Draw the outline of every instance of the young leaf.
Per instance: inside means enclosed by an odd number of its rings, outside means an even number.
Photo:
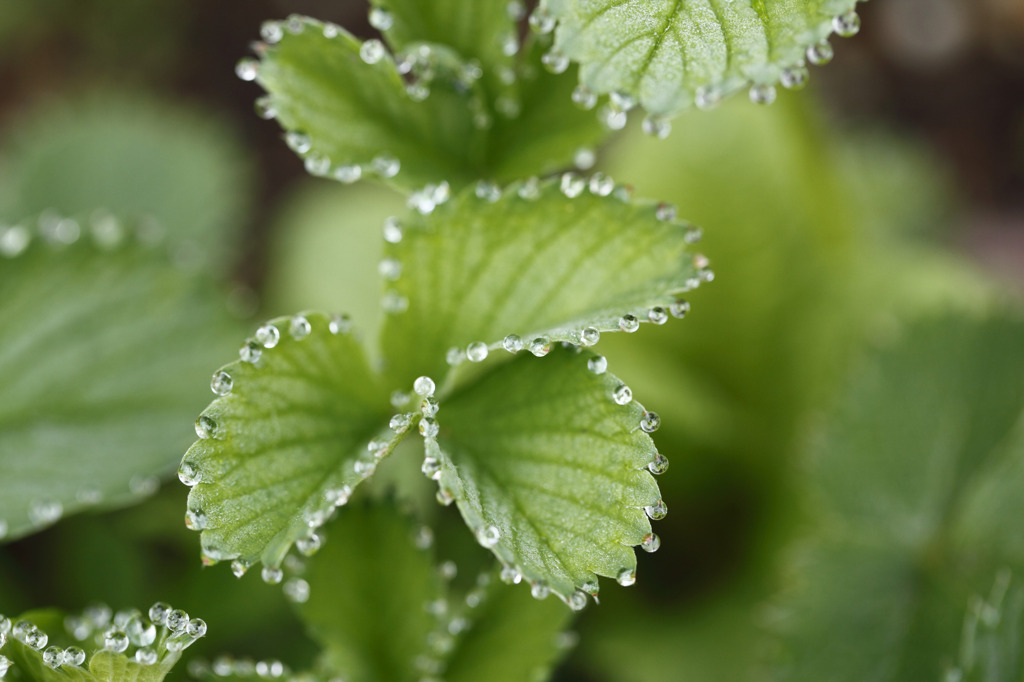
[[[657,485],[647,468],[662,471],[667,462],[656,450],[641,422],[650,414],[632,399],[631,390],[606,371],[595,355],[558,348],[542,361],[525,353],[492,370],[442,403],[438,439],[427,438],[427,458],[438,458],[441,497],[455,500],[464,519],[480,541],[508,566],[507,571],[523,576],[539,598],[552,591],[578,610],[586,604],[586,595],[598,592],[597,575],[613,577],[626,586],[635,580],[636,559],[632,547],[653,540],[649,518],[661,518],[665,512]]]
[[[786,644],[785,679],[881,680],[939,679],[944,671],[940,652],[955,652],[961,637],[964,606],[973,595],[988,593],[994,575],[1008,569],[1014,576],[1024,570],[1024,553],[1016,520],[1024,511],[1019,491],[1024,475],[1024,354],[1024,322],[1011,316],[975,321],[952,315],[909,325],[893,347],[876,352],[854,376],[814,453],[812,475],[820,505],[818,529],[802,541],[791,572],[798,578],[781,603],[779,628]]]
[[[418,660],[429,655],[428,638],[437,628],[444,603],[441,582],[430,553],[415,546],[416,527],[392,507],[357,505],[347,511],[327,527],[327,541],[310,563],[307,575],[311,598],[300,607],[300,612],[315,639],[324,647],[321,667],[351,682],[416,680],[425,673],[417,667]]]
[[[614,105],[627,110],[631,99],[656,116],[671,116],[690,106],[708,107],[740,88],[752,85],[751,98],[758,102],[774,100],[774,85],[781,80],[787,87],[799,87],[806,79],[805,58],[815,65],[831,60],[832,49],[826,40],[833,31],[848,37],[859,29],[859,19],[853,10],[857,0],[743,0],[735,3],[700,0],[652,3],[640,0],[542,0],[538,13],[558,20],[554,51],[580,64],[580,84],[595,93],[622,96]]]
[[[702,275],[687,248],[697,232],[655,204],[628,200],[610,178],[596,174],[588,181],[567,174],[560,183],[528,181],[500,191],[486,185],[467,191],[427,215],[414,215],[405,221],[400,242],[386,250],[387,302],[400,302],[385,321],[382,341],[391,374],[399,384],[409,384],[417,375],[444,376],[447,349],[465,350],[470,343],[484,343],[489,350],[500,349],[505,335],[516,335],[528,349],[534,339],[594,343],[600,331],[636,328],[630,318],[666,320],[678,294],[698,285]],[[589,326],[597,330],[584,339],[580,332]]]
[[[210,404],[195,423],[199,438],[184,456],[178,476],[191,487],[186,523],[202,533],[203,552],[207,560],[238,559],[244,569],[259,558],[267,567],[266,577],[271,583],[291,545],[325,522],[335,506],[344,505],[353,488],[372,473],[377,463],[398,441],[387,427],[387,396],[370,370],[360,343],[349,333],[347,319],[310,314],[272,320],[241,346],[241,359],[214,373],[211,388],[221,396]]]
[[[211,284],[174,267],[160,250],[138,244],[131,227],[107,215],[91,222],[46,215],[40,225],[52,242],[21,225],[0,232],[0,315],[9,322],[0,328],[0,537],[15,538],[51,524],[65,514],[100,505],[104,507],[129,503],[155,490],[159,476],[173,470],[176,451],[188,445],[188,432],[183,427],[203,402],[196,388],[216,358],[213,349],[236,332]],[[82,230],[91,230],[92,236],[78,236]]]

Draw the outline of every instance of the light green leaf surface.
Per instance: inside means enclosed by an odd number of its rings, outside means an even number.
[[[244,345],[259,356],[254,362],[238,360],[215,373],[214,383],[224,395],[210,403],[197,422],[197,432],[206,432],[183,457],[180,473],[183,482],[194,484],[189,495],[187,523],[202,533],[203,553],[208,560],[239,559],[245,567],[259,559],[268,567],[278,567],[292,544],[326,521],[334,507],[345,503],[353,488],[372,473],[379,458],[385,456],[397,442],[388,426],[387,396],[369,369],[361,344],[347,330],[347,323],[316,313],[272,320]]]
[[[19,221],[48,210],[67,215],[89,215],[98,209],[125,218],[150,222],[152,227],[166,232],[172,244],[181,248],[179,256],[227,270],[227,250],[245,216],[245,199],[249,174],[244,150],[215,118],[172,105],[113,91],[104,91],[64,101],[48,102],[25,113],[0,144],[5,163],[0,168],[0,224]]]
[[[214,288],[202,278],[175,268],[159,248],[139,245],[130,226],[111,219],[103,221],[102,244],[121,234],[124,244],[99,248],[88,233],[69,246],[48,243],[33,230],[22,227],[0,232],[0,289],[0,314],[9,322],[0,328],[0,531],[0,537],[15,538],[51,524],[63,515],[96,506],[107,507],[129,503],[155,491],[158,475],[169,474],[190,438],[189,423],[203,403],[202,386],[223,342],[237,333]],[[65,218],[50,225],[54,235],[68,239],[95,226]],[[19,244],[25,249],[11,258]]]
[[[560,190],[558,181],[512,185],[494,202],[469,190],[425,216],[413,215],[402,223],[404,231],[401,242],[389,246],[384,255],[399,267],[398,276],[386,283],[385,299],[407,302],[407,310],[392,313],[385,321],[382,342],[392,375],[401,385],[424,373],[437,379],[445,375],[447,349],[454,347],[465,351],[469,343],[482,342],[499,354],[504,336],[515,333],[527,344],[542,335],[551,341],[578,341],[581,329],[618,330],[621,315],[631,314],[646,322],[652,307],[670,308],[678,294],[696,286],[701,280],[688,244],[694,235],[692,225],[659,219],[656,204],[622,199],[622,187],[605,197],[583,189],[584,179],[572,178],[582,193],[571,199]],[[600,192],[611,191],[611,184],[600,187]]]
[[[417,659],[431,655],[428,639],[440,626],[438,617],[430,609],[444,594],[431,552],[415,547],[417,528],[390,505],[354,505],[326,528],[326,542],[317,555],[311,559],[306,577],[310,586],[310,599],[298,609],[314,637],[323,647],[321,665],[335,677],[339,676],[349,682],[414,682],[425,674],[417,666]]]
[[[267,108],[290,134],[285,139],[304,158],[309,172],[349,182],[372,174],[406,191],[446,182],[457,189],[480,177],[502,182],[568,165],[579,147],[589,147],[600,141],[605,133],[590,115],[575,108],[567,98],[573,83],[570,73],[557,76],[542,71],[538,49],[527,49],[515,63],[504,57],[503,66],[470,64],[458,49],[471,49],[461,42],[453,47],[435,31],[405,32],[396,12],[393,42],[404,50],[396,58],[378,41],[361,42],[337,26],[301,17],[265,25],[264,34],[277,40],[263,51],[262,62],[244,67],[270,93]],[[494,75],[499,68],[513,83],[498,86]],[[436,19],[439,26],[451,18]],[[395,59],[402,63],[402,75]]]
[[[580,82],[596,94],[619,93],[630,96],[653,115],[671,116],[695,104],[708,107],[729,93],[750,85],[772,86],[784,76],[803,69],[807,49],[827,38],[834,29],[833,18],[854,8],[855,0],[591,0],[542,0],[540,10],[557,19],[555,49],[580,65]]]
[[[550,590],[580,609],[587,601],[582,593],[597,593],[597,576],[615,577],[629,584],[636,567],[634,548],[652,531],[645,508],[660,503],[659,488],[646,467],[659,456],[649,436],[639,428],[644,408],[634,401],[619,405],[612,396],[622,383],[607,372],[597,374],[587,368],[593,354],[558,348],[542,360],[525,353],[495,369],[441,403],[439,439],[427,438],[427,455],[439,458],[441,494],[454,498],[466,523],[481,543],[530,583]]]
[[[935,652],[955,652],[960,641],[965,606],[972,595],[987,594],[998,571],[1024,574],[1024,552],[1016,519],[1024,513],[1020,492],[1024,469],[1024,323],[1012,316],[976,321],[950,315],[904,327],[891,347],[876,352],[858,369],[814,452],[812,474],[818,501],[816,530],[801,542],[790,567],[792,588],[780,602],[778,629],[785,635],[784,679],[857,680],[941,679],[944,663]]]

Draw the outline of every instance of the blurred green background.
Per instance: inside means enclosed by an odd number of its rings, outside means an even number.
[[[998,0],[881,0],[862,6],[862,34],[837,43],[834,64],[813,71],[809,87],[764,109],[737,97],[712,112],[692,112],[677,119],[667,142],[646,138],[635,125],[598,152],[598,167],[644,196],[675,202],[680,215],[701,226],[716,280],[694,294],[688,319],[600,344],[615,370],[664,421],[655,439],[673,466],[659,481],[671,514],[657,526],[663,548],[640,558],[639,582],[631,589],[610,589],[575,622],[581,637],[554,677],[566,681],[750,680],[765,669],[785,679],[905,679],[958,666],[990,679],[1022,680],[1022,663],[1014,657],[991,679],[961,660],[961,628],[971,595],[987,596],[997,568],[1010,566],[1017,586],[1024,584],[1024,563],[1012,486],[1021,481],[1020,394],[1024,379],[1019,297],[1024,289],[1024,5]],[[225,3],[104,0],[5,2],[0,20],[0,223],[12,224],[49,208],[68,214],[98,209],[156,217],[177,239],[175,259],[214,271],[235,314],[256,319],[311,309],[350,312],[370,340],[378,322],[377,266],[382,219],[404,210],[402,197],[376,185],[344,186],[306,176],[275,125],[251,113],[258,89],[233,75],[264,20],[304,12],[370,37],[364,3],[320,1]],[[317,653],[280,591],[199,564],[197,537],[183,528],[185,490],[171,477],[158,494],[123,511],[72,516],[46,531],[0,547],[0,613],[51,605],[74,609],[102,600],[117,608],[167,600],[207,619],[211,634],[188,653],[275,656],[300,669]],[[902,497],[920,487],[947,501],[922,539],[881,542],[877,529],[900,524]],[[440,553],[470,567],[489,565],[449,510],[436,510]],[[872,522],[859,507],[842,504],[845,492],[894,511]],[[956,452],[946,472],[966,490],[925,475],[945,451]],[[993,627],[992,654],[1024,645]],[[872,637],[905,609],[911,612],[883,642]],[[918,401],[934,393],[961,398],[921,408]],[[903,467],[922,474],[890,491]],[[927,438],[952,422],[959,430],[932,443]],[[970,367],[947,381],[940,369]],[[228,362],[236,351],[232,341],[218,355]],[[209,395],[197,383],[197,404]],[[871,384],[871,371],[889,379]]]

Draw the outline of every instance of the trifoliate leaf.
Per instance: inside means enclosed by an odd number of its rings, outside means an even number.
[[[178,476],[191,487],[186,523],[202,533],[203,553],[208,560],[238,559],[242,570],[259,558],[267,567],[264,577],[270,582],[280,581],[279,566],[294,541],[306,537],[327,519],[335,507],[345,503],[355,486],[373,472],[379,459],[389,453],[397,440],[387,427],[388,399],[368,365],[362,346],[350,333],[348,319],[311,314],[273,320],[259,328],[240,350],[241,359],[215,372],[210,388],[221,397],[213,401],[196,421],[197,440],[183,458]]]
[[[780,603],[778,628],[785,642],[784,679],[874,680],[940,679],[961,640],[965,606],[974,595],[988,594],[995,576],[1007,570],[1013,575],[1024,573],[1024,553],[1016,520],[1024,513],[1020,489],[1024,475],[1024,325],[1019,318],[999,317],[979,322],[952,315],[909,325],[891,347],[877,351],[856,371],[814,452],[812,475],[818,504],[816,530],[801,542],[791,569],[794,584]]]
[[[236,333],[214,287],[200,278],[173,266],[159,248],[140,245],[132,227],[109,216],[90,223],[49,214],[39,221],[46,238],[24,225],[0,231],[0,313],[8,322],[0,330],[0,537],[17,537],[52,524],[63,515],[91,507],[126,504],[155,491],[159,475],[172,472],[177,455],[190,439],[187,425],[202,404],[201,385],[215,359],[217,346]]]
[[[554,54],[580,64],[580,85],[595,94],[614,94],[612,107],[622,112],[637,102],[654,116],[671,116],[690,106],[709,107],[737,89],[752,86],[751,99],[762,102],[775,100],[774,85],[780,81],[787,87],[800,87],[807,78],[805,60],[818,65],[831,60],[832,48],[826,40],[833,31],[846,37],[858,32],[860,21],[853,9],[857,0],[738,0],[734,2],[710,2],[706,0],[648,2],[644,0],[543,0],[538,10],[542,22],[558,21]]]
[[[412,215],[393,233],[382,269],[386,281],[383,344],[392,374],[400,385],[410,383],[417,375],[444,376],[447,350],[467,354],[473,359],[500,350],[508,334],[508,350],[525,348],[539,354],[554,341],[594,344],[602,331],[623,329],[635,331],[641,321],[666,321],[678,294],[698,285],[704,263],[688,252],[696,229],[675,221],[674,211],[652,203],[629,200],[611,178],[596,174],[587,180],[571,175],[544,184],[531,180],[502,190],[481,184],[425,215]]]
[[[5,166],[0,191],[0,220],[15,221],[50,210],[66,215],[96,215],[101,219],[105,211],[123,218],[143,220],[166,232],[171,243],[182,248],[181,256],[226,270],[226,246],[243,220],[247,173],[244,151],[234,144],[232,136],[210,117],[117,92],[102,92],[55,105],[51,103],[29,112],[4,141]]]
[[[205,635],[207,626],[201,619],[190,619],[187,613],[158,603],[153,609],[167,607],[160,612],[166,618],[156,624],[134,609],[113,614],[107,606],[92,606],[82,614],[65,614],[56,610],[37,610],[9,620],[0,614],[0,642],[7,641],[0,655],[0,678],[37,682],[57,682],[69,680],[84,682],[161,682],[181,657],[183,650]],[[170,615],[173,625],[165,619]],[[151,609],[150,616],[158,615]]]
[[[442,401],[437,441],[427,437],[427,458],[438,458],[440,497],[456,500],[461,514],[481,544],[490,549],[507,565],[506,574],[524,577],[539,598],[553,591],[577,610],[586,604],[586,595],[598,592],[597,576],[613,577],[626,586],[634,582],[636,562],[633,546],[654,543],[648,516],[661,519],[665,512],[657,485],[648,469],[662,471],[668,462],[657,452],[647,432],[657,427],[658,418],[633,401],[631,390],[607,372],[601,357],[559,348],[542,361],[525,353],[481,376],[478,381]]]
[[[415,682],[428,672],[419,667],[423,659],[433,657],[429,637],[440,629],[447,612],[441,584],[431,553],[416,546],[418,531],[411,522],[390,506],[374,505],[349,508],[326,528],[326,543],[310,561],[305,578],[309,583],[310,599],[300,607],[300,613],[324,651],[321,665],[333,675],[352,682]]]
[[[444,183],[457,189],[480,177],[506,182],[522,174],[546,172],[571,162],[578,147],[595,145],[604,135],[599,125],[560,95],[551,103],[548,93],[567,93],[571,87],[571,76],[558,77],[541,72],[539,51],[527,50],[522,60],[507,66],[476,63],[445,42],[422,42],[439,37],[432,31],[418,32],[418,42],[406,42],[412,35],[392,40],[403,50],[395,56],[376,38],[362,43],[339,27],[295,16],[284,22],[268,22],[261,33],[269,45],[262,49],[262,61],[242,60],[237,71],[246,80],[257,80],[270,94],[257,103],[262,116],[275,117],[288,132],[286,142],[304,158],[308,172],[350,183],[372,174],[406,191]]]

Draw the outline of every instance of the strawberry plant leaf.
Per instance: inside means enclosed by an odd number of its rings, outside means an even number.
[[[541,71],[538,51],[530,49],[519,63],[485,70],[445,43],[421,42],[436,35],[430,32],[418,33],[420,42],[408,42],[398,18],[393,19],[402,51],[395,56],[377,39],[361,42],[337,26],[294,15],[286,21],[264,24],[261,61],[242,60],[237,71],[246,80],[257,80],[269,94],[257,103],[263,116],[276,118],[287,132],[286,141],[305,161],[308,172],[350,183],[371,174],[406,191],[445,183],[457,189],[482,176],[506,183],[527,166],[529,173],[544,172],[569,163],[578,147],[595,144],[605,134],[593,120],[561,97],[554,106],[534,97],[553,90],[568,92],[572,82]],[[506,85],[495,85],[495,69],[505,74]]]
[[[183,457],[178,477],[190,488],[186,524],[202,533],[203,554],[207,561],[236,560],[235,569],[240,573],[257,560],[264,562],[264,578],[269,582],[280,581],[280,564],[294,542],[307,537],[328,518],[336,506],[344,505],[355,486],[372,474],[379,459],[389,454],[399,439],[388,428],[388,398],[370,369],[360,342],[349,332],[347,319],[308,314],[269,321],[241,346],[240,359],[215,372],[210,388],[220,396],[207,407],[196,422],[197,440]]]
[[[624,111],[637,102],[654,116],[671,116],[695,104],[705,109],[739,88],[751,87],[751,99],[764,103],[775,99],[775,83],[798,88],[808,78],[805,63],[820,64],[831,60],[832,48],[826,40],[833,31],[846,37],[858,32],[860,21],[853,9],[857,0],[744,0],[740,2],[707,2],[703,0],[683,0],[653,4],[637,0],[542,0],[535,23],[551,25],[557,20],[554,53],[580,64],[580,86],[596,94],[615,94],[611,107]]]
[[[891,347],[875,351],[853,377],[813,452],[812,467],[818,527],[798,545],[791,568],[795,583],[780,602],[778,629],[786,646],[782,666],[786,679],[882,680],[939,679],[945,670],[935,651],[955,652],[961,639],[965,605],[976,595],[989,595],[994,577],[1007,570],[1018,576],[1024,569],[1024,549],[1017,524],[1007,522],[1024,514],[1019,490],[1024,478],[1024,370],[1024,321],[1008,316],[978,321],[952,315],[910,324]]]
[[[441,403],[436,440],[427,432],[425,468],[435,458],[441,500],[454,500],[467,524],[480,542],[506,564],[506,577],[527,580],[538,598],[554,592],[576,610],[585,606],[588,594],[597,594],[597,576],[613,577],[626,586],[635,580],[636,559],[633,546],[654,543],[649,518],[661,518],[665,512],[657,484],[649,471],[663,471],[668,462],[657,452],[647,432],[652,429],[649,414],[632,397],[631,390],[606,371],[602,357],[558,347],[543,361],[526,354],[497,366]]]
[[[160,249],[139,244],[133,226],[106,215],[90,220],[44,215],[37,230],[22,225],[0,230],[0,314],[12,322],[0,328],[0,401],[0,537],[15,538],[50,525],[66,514],[97,506],[105,508],[131,503],[156,490],[159,475],[172,472],[177,452],[188,445],[189,431],[183,427],[203,402],[197,388],[217,356],[212,350],[236,332],[213,285],[173,266]]]
[[[416,546],[417,528],[390,505],[355,505],[328,526],[325,544],[310,561],[307,576],[311,599],[300,606],[300,612],[314,637],[323,647],[321,667],[352,682],[366,682],[378,680],[416,680],[427,672],[416,667],[419,660],[430,655],[429,638],[438,628],[446,610],[441,582],[430,551]]]
[[[408,384],[419,374],[443,377],[449,348],[465,355],[470,344],[477,344],[474,359],[500,348],[509,334],[509,351],[536,345],[535,352],[558,340],[592,345],[603,331],[625,329],[635,331],[641,321],[665,322],[678,297],[711,273],[699,271],[706,263],[689,252],[690,243],[697,234],[694,227],[674,220],[674,210],[651,203],[629,200],[610,178],[596,174],[587,181],[570,174],[544,184],[533,180],[500,190],[484,183],[423,215],[412,214],[392,233],[382,266],[386,282],[383,344],[391,373],[399,384]]]

